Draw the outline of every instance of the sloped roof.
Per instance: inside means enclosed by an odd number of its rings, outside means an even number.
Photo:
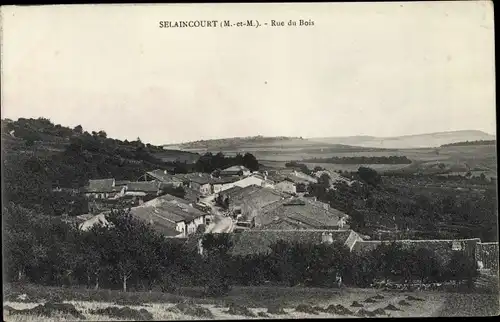
[[[103,179],[89,180],[89,184],[87,188],[85,190],[88,192],[112,192],[114,191],[113,187],[114,183],[115,182],[113,178],[109,179]]]
[[[242,179],[244,177],[236,176],[231,176],[233,177],[229,177],[215,178],[211,179],[210,182],[212,184],[224,184],[236,182]]]
[[[151,171],[147,172],[147,174],[156,179],[162,182],[166,182],[179,181],[176,177],[167,173],[164,172],[166,172],[165,170],[158,169]]]
[[[79,229],[84,230],[88,230],[92,228],[95,225],[99,223],[101,223],[106,226],[108,226],[110,223],[106,220],[105,215],[105,213],[101,213],[92,217],[91,218],[84,221],[84,222],[79,225]]]
[[[122,186],[126,185],[132,181],[128,180],[118,180],[116,181],[115,182],[115,186]]]
[[[281,240],[292,242],[313,243],[320,244],[322,241],[322,233],[331,233],[334,241],[345,243],[351,232],[350,230],[250,230],[230,235],[233,241],[232,254],[237,255],[245,255],[271,252],[271,245]]]
[[[185,194],[184,198],[187,200],[192,202],[198,200],[196,199],[202,196],[202,195],[199,191],[192,189],[188,188],[184,188]]]
[[[221,170],[221,173],[237,172],[242,171],[250,171],[249,169],[243,166],[239,165],[235,165],[227,168],[223,170]]]
[[[303,173],[304,177],[291,173],[293,174],[288,175],[286,179],[287,180],[289,180],[295,183],[302,183],[307,184],[312,183],[316,183],[317,181],[315,178],[311,177],[304,174]],[[306,177],[310,177],[308,178]]]
[[[286,199],[267,205],[262,209],[262,213],[255,218],[256,224],[264,227],[279,218],[287,218],[290,220],[297,221],[310,226],[312,228],[318,228],[335,227],[339,226],[339,221],[344,215],[343,213],[337,210],[333,211],[331,208],[327,209],[304,198],[293,198],[291,199]]]
[[[131,182],[127,184],[127,190],[130,191],[152,192],[157,192],[159,189],[158,184],[153,181],[154,182]]]

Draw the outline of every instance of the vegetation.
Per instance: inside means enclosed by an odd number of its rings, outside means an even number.
[[[302,162],[321,163],[344,164],[410,164],[413,162],[405,156],[357,156],[353,157],[341,157],[321,158],[306,159]]]
[[[498,241],[498,235],[496,230],[497,220],[496,192],[495,185],[486,181],[482,181],[481,189],[477,191],[471,190],[458,190],[446,186],[456,181],[452,179],[433,177],[416,177],[412,176],[398,177],[381,177],[375,170],[367,168],[361,168],[351,177],[369,184],[363,184],[356,181],[350,185],[343,182],[337,182],[333,190],[329,186],[321,183],[308,185],[308,193],[327,203],[332,207],[347,213],[350,217],[350,225],[353,229],[369,235],[373,238],[422,238],[426,239],[439,238],[443,239],[458,238],[479,238],[484,241]],[[380,229],[393,232],[392,236],[380,235],[376,232]]]
[[[496,140],[478,140],[474,141],[465,141],[452,143],[441,145],[441,147],[463,146],[480,145],[494,145],[496,144]]]
[[[166,163],[155,157],[163,148],[145,144],[138,138],[134,141],[122,141],[109,138],[104,131],[88,133],[79,125],[73,129],[52,124],[49,120],[43,118],[35,119],[21,119],[17,121],[2,120],[2,140],[4,144],[3,164],[4,168],[4,199],[45,215],[59,215],[66,214],[70,216],[79,215],[88,212],[88,204],[79,189],[87,184],[89,179],[109,178],[134,181],[138,180],[145,172],[160,168],[180,173],[185,173],[194,171],[211,172],[218,168],[222,168],[234,165],[244,165],[252,170],[258,169],[258,163],[254,156],[249,154],[226,157],[221,153],[214,155],[208,154],[192,165],[181,162]],[[166,188],[168,193],[183,197],[184,191]],[[52,153],[44,144],[54,144],[59,150]]]
[[[219,171],[232,166],[239,165],[245,166],[247,168],[252,171],[257,171],[259,168],[259,164],[256,158],[250,153],[245,153],[244,155],[238,154],[234,157],[227,157],[221,152],[214,155],[209,152],[204,155],[196,162],[195,167],[196,172],[202,172],[211,173],[215,171]]]
[[[305,164],[296,162],[297,161],[286,162],[285,166],[289,168],[294,168],[308,175],[311,175],[312,173],[312,172]]]
[[[417,280],[421,282],[450,280],[471,282],[475,275],[475,266],[470,264],[467,258],[459,254],[452,258],[449,265],[441,265],[432,251],[420,249],[403,249],[396,245],[382,246],[367,254],[358,255],[350,252],[343,244],[326,244],[290,243],[281,240],[272,246],[272,253],[246,256],[234,256],[229,253],[233,243],[228,234],[206,234],[202,238],[203,255],[199,254],[196,246],[173,239],[167,239],[158,234],[146,223],[135,219],[126,212],[114,212],[108,216],[109,226],[97,225],[86,231],[82,231],[57,219],[42,219],[22,207],[10,205],[4,209],[6,262],[5,272],[7,281],[21,281],[54,286],[84,285],[96,289],[103,288],[120,289],[126,293],[131,288],[138,290],[152,290],[155,285],[164,285],[166,291],[182,286],[202,286],[206,296],[220,296],[230,291],[231,285],[263,285],[270,282],[274,285],[290,286],[299,285],[319,287],[335,287],[337,275],[341,276],[347,285],[368,286],[377,278],[396,280],[411,285]]]

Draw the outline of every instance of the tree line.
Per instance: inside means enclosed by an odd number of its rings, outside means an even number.
[[[462,146],[483,145],[492,145],[496,144],[496,140],[476,140],[474,141],[465,141],[452,143],[440,145],[442,146],[440,147]]]
[[[226,293],[232,285],[275,285],[290,286],[335,287],[340,275],[346,285],[367,287],[379,278],[412,285],[416,282],[423,283],[454,280],[458,283],[465,281],[470,286],[477,273],[472,261],[460,252],[456,253],[447,264],[441,262],[433,251],[421,248],[404,249],[397,244],[382,245],[366,254],[352,253],[341,243],[325,244],[295,243],[279,241],[271,245],[271,253],[244,256],[231,254],[232,240],[229,234],[199,234],[187,242],[166,238],[157,233],[148,223],[135,219],[127,211],[114,211],[108,216],[109,226],[98,224],[86,232],[56,219],[42,219],[26,209],[12,204],[3,208],[5,228],[5,278],[11,282],[28,282],[37,284],[58,286],[85,285],[89,288],[103,288],[127,290],[150,290],[159,288],[164,291],[173,292],[180,287],[199,286],[204,288],[206,295],[220,295]],[[198,253],[197,238],[202,238],[203,254]]]
[[[238,153],[234,157],[226,156],[221,152],[214,155],[210,152],[208,152],[203,155],[200,158],[196,163],[194,168],[196,172],[204,172],[206,173],[219,172],[224,169],[232,166],[241,165],[247,168],[252,171],[257,171],[259,168],[259,164],[255,156],[250,153],[246,153],[243,155]]]
[[[319,163],[342,164],[410,164],[413,162],[405,156],[354,156],[352,157],[341,157],[319,158],[315,158],[303,160],[304,162]]]

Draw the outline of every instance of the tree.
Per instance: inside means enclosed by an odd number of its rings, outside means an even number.
[[[330,185],[330,177],[327,173],[323,173],[318,180],[318,184],[322,185],[328,188]]]
[[[105,131],[101,130],[98,132],[98,136],[102,138],[107,138],[107,133]]]
[[[358,174],[361,180],[369,184],[374,186],[378,185],[381,181],[380,175],[378,174],[376,170],[366,167],[360,167],[358,170]]]
[[[225,233],[219,234],[204,234],[202,241],[202,246],[204,251],[205,259],[204,264],[208,273],[204,279],[205,289],[205,293],[210,296],[218,296],[226,294],[230,288],[230,269],[229,271],[230,256],[229,252],[233,244],[230,235]]]
[[[436,255],[435,252],[425,248],[418,248],[415,253],[416,261],[416,265],[415,269],[420,279],[421,286],[425,281],[435,281],[440,278],[441,272],[441,267]]]
[[[467,280],[467,284],[470,289],[473,285],[474,279],[478,274],[477,268],[476,268],[474,260],[469,258],[462,252],[454,252],[447,266],[447,274],[448,278],[455,281],[457,285],[460,285],[463,280]]]
[[[146,224],[133,218],[130,212],[120,211],[114,211],[106,218],[112,225],[109,231],[109,242],[105,245],[108,256],[107,261],[117,273],[122,283],[122,288],[125,293],[127,290],[127,281],[137,272],[145,267],[139,267],[139,259],[143,256],[145,244],[142,241],[142,236],[150,232]]]
[[[36,238],[33,213],[29,210],[11,203],[6,207],[4,207],[2,213],[4,229],[4,242],[5,256],[8,272],[15,272],[16,280],[21,281],[25,275],[27,268],[36,266],[39,259],[45,255],[45,249],[39,245]],[[14,274],[10,274],[12,279]]]
[[[83,127],[81,125],[77,125],[73,130],[75,133],[82,134],[83,132]]]
[[[245,154],[243,157],[244,166],[248,168],[249,170],[253,171],[257,171],[259,168],[259,164],[255,156],[250,153],[245,153]]]

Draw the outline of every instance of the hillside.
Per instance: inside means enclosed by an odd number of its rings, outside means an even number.
[[[370,147],[392,149],[427,148],[432,147],[438,147],[447,144],[458,142],[485,140],[495,140],[495,136],[481,131],[473,130],[465,130],[463,131],[455,131],[431,133],[393,137],[356,136],[342,137],[309,138],[310,141],[331,144],[344,144],[363,147]]]
[[[164,145],[164,148],[175,148],[185,150],[197,149],[204,150],[211,150],[215,148],[225,149],[239,147],[257,146],[296,145],[300,145],[307,144],[307,140],[299,137],[274,137],[254,136],[249,137],[237,137],[206,140],[201,140],[188,142],[177,144]]]
[[[136,180],[147,171],[162,168],[176,167],[174,169],[187,168],[183,160],[200,158],[196,154],[170,150],[166,151],[160,147],[143,143],[139,140],[130,142],[108,138],[104,131],[87,133],[79,125],[73,129],[59,125],[55,125],[47,119],[26,119],[22,118],[16,121],[2,120],[2,177],[5,188],[3,197],[7,200],[44,214],[81,213],[81,209],[67,209],[67,207],[84,207],[81,196],[65,193],[54,192],[54,187],[77,189],[85,185],[89,179],[114,178],[118,180]]]

